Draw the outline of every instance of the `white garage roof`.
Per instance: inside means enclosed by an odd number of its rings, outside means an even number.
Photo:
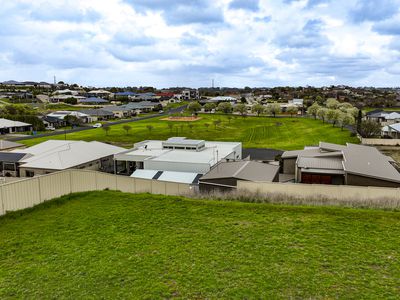
[[[31,126],[33,125],[26,123],[18,121],[11,120],[2,118],[0,118],[0,128],[20,127]]]
[[[26,149],[13,151],[14,152],[31,154],[32,156],[21,161],[21,167],[26,168],[57,170],[62,170],[75,167],[86,163],[98,160],[105,157],[111,156],[126,149],[95,141],[90,142],[80,141],[60,141],[50,140]]]

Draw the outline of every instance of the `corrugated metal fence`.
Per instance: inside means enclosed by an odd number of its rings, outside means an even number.
[[[0,186],[0,216],[8,212],[29,208],[46,201],[72,193],[90,191],[98,191],[108,189],[131,193],[143,193],[148,192],[153,194],[176,195],[188,194],[191,190],[191,185],[185,184],[143,179],[138,179],[122,176],[118,176],[94,171],[82,170],[68,170],[5,184]]]

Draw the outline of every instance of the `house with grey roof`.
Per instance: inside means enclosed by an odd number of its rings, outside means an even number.
[[[214,166],[212,169],[199,179],[199,188],[201,192],[220,191],[225,191],[235,189],[239,180],[245,181],[262,182],[279,182],[279,166],[254,161],[244,160],[239,161],[229,161],[221,162]]]
[[[109,120],[114,118],[114,113],[111,111],[104,109],[86,109],[78,111],[82,113],[90,116],[92,122]]]
[[[330,184],[364,186],[395,187],[400,187],[400,176],[399,167],[393,159],[383,154],[373,147],[353,144],[339,145],[320,142],[317,147],[308,147],[303,150],[291,151],[287,151],[282,154],[281,165],[284,174],[295,174],[295,182],[299,183],[320,184]]]

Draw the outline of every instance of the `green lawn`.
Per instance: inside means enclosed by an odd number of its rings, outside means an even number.
[[[350,136],[350,132],[339,128],[334,128],[329,124],[323,124],[321,120],[317,120],[302,118],[283,118],[251,117],[243,118],[239,116],[234,117],[229,121],[227,116],[219,115],[200,115],[202,119],[194,122],[176,122],[164,121],[159,118],[130,123],[132,130],[127,134],[123,127],[126,124],[113,126],[107,136],[102,128],[81,132],[68,134],[66,139],[77,140],[84,140],[88,141],[95,140],[109,142],[122,146],[131,147],[133,143],[148,139],[165,139],[172,136],[184,136],[190,138],[210,140],[229,141],[237,141],[242,142],[244,147],[271,148],[289,150],[302,148],[307,145],[314,145],[321,141],[343,144],[347,142],[358,143],[358,138]],[[23,142],[28,145],[32,145],[50,139],[48,137],[29,140]],[[216,128],[212,122],[217,119],[221,119],[222,123]],[[50,137],[52,139],[64,139],[63,133],[62,135]],[[168,126],[168,123],[172,123],[174,128],[170,129]],[[151,133],[147,127],[149,125],[153,126]],[[189,123],[193,125],[193,128],[188,127]],[[205,126],[205,123],[209,124],[209,128]]]
[[[360,299],[394,299],[400,296],[400,212],[320,207],[304,207],[193,200],[176,197],[125,194],[118,192],[94,192],[68,196],[21,213],[14,213],[0,219],[0,298],[55,299],[59,298],[80,299],[84,298],[165,299],[171,298],[192,299]]]
[[[400,108],[399,107],[395,107],[379,108],[369,107],[365,107],[362,109],[364,112],[368,112],[379,109],[381,110],[388,111],[400,111]]]

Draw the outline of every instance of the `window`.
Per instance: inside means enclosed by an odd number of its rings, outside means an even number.
[[[3,167],[5,169],[3,170],[12,171],[16,171],[15,164],[9,163],[4,163]]]
[[[34,177],[34,171],[32,171],[26,170],[25,175],[26,173],[26,177]]]

